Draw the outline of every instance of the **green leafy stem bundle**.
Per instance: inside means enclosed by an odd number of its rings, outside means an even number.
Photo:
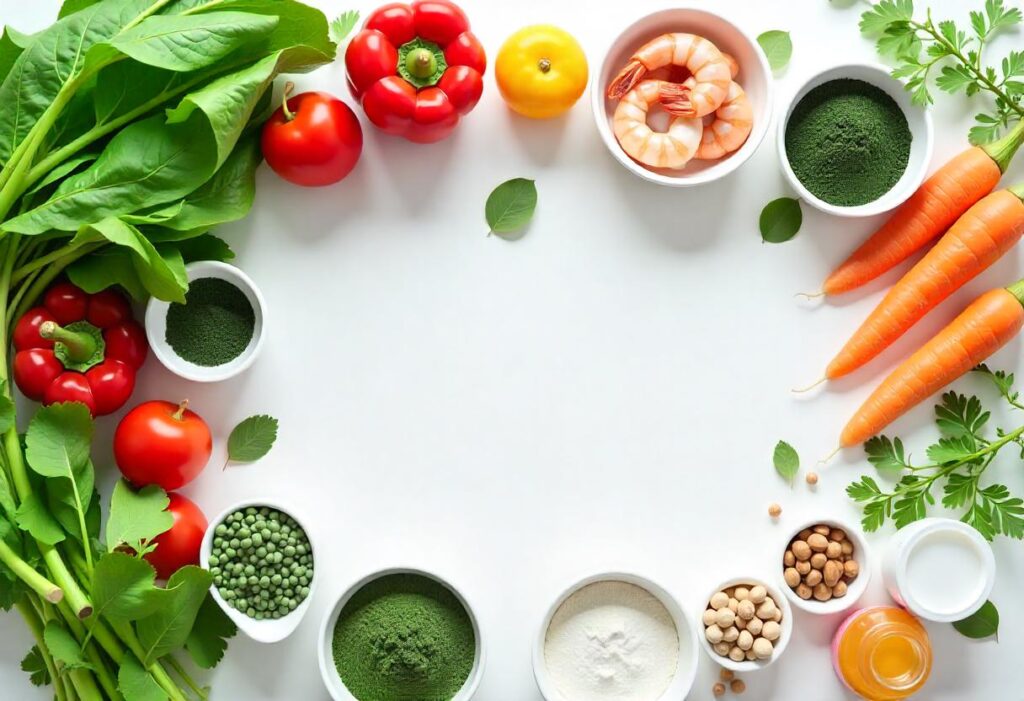
[[[848,496],[863,506],[862,524],[866,531],[878,530],[889,517],[900,528],[925,517],[928,506],[937,503],[932,491],[942,486],[941,504],[948,509],[964,509],[961,520],[975,528],[987,539],[1002,535],[1017,539],[1024,539],[1024,500],[1013,496],[1004,484],[981,485],[981,479],[999,452],[1010,444],[1020,450],[1020,457],[1024,460],[1024,425],[1010,431],[996,429],[994,438],[985,435],[984,430],[991,416],[977,396],[967,396],[951,391],[944,394],[935,409],[936,423],[943,437],[925,450],[929,461],[923,465],[911,462],[900,439],[877,436],[865,443],[866,458],[880,473],[892,476],[902,475],[891,491],[884,491],[872,477],[864,476],[847,487]],[[974,370],[989,378],[1012,409],[1024,410],[1019,394],[1014,388],[1014,376],[982,365]]]
[[[334,60],[336,49],[323,13],[293,0],[64,0],[57,22],[30,36],[5,27],[0,42],[0,312],[0,608],[21,612],[37,644],[21,664],[36,684],[52,684],[56,701],[179,701],[208,695],[178,660],[183,651],[202,668],[217,664],[235,628],[209,597],[210,573],[186,566],[160,587],[143,555],[154,547],[153,539],[171,526],[167,495],[153,486],[136,492],[123,482],[115,488],[102,542],[96,476],[90,456],[94,423],[83,405],[69,404],[40,408],[20,435],[10,381],[10,338],[14,323],[60,274],[91,293],[117,284],[134,297],[183,301],[188,286],[185,264],[195,259],[229,259],[233,253],[209,229],[244,216],[252,206],[259,153],[258,128],[269,114],[273,81],[279,73],[306,71]]]
[[[952,20],[934,21],[930,8],[923,21],[915,19],[913,0],[884,0],[874,4],[861,16],[860,29],[864,35],[877,38],[876,48],[880,54],[898,62],[892,74],[897,78],[904,79],[915,103],[925,105],[934,102],[929,81],[935,71],[934,85],[943,91],[952,94],[963,92],[969,97],[984,92],[993,98],[993,108],[975,115],[976,123],[969,133],[970,143],[981,144],[993,141],[1005,130],[1024,118],[1024,51],[1012,50],[1000,62],[998,68],[985,62],[983,52],[992,38],[1002,31],[1020,24],[1024,18],[1019,8],[1006,6],[1003,0],[986,0],[983,10],[970,12],[970,31],[962,29]]]

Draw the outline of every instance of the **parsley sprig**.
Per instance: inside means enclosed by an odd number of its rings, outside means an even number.
[[[970,31],[962,29],[952,20],[934,21],[930,7],[923,22],[915,20],[913,0],[882,0],[863,13],[860,23],[861,34],[877,38],[876,46],[879,53],[898,62],[892,76],[904,79],[915,103],[925,105],[934,102],[929,79],[939,90],[952,94],[962,92],[969,96],[987,92],[993,99],[992,107],[975,116],[976,125],[970,130],[969,138],[972,144],[985,144],[997,139],[1003,132],[1024,118],[1024,51],[1013,50],[999,62],[998,67],[986,63],[982,55],[989,41],[1000,32],[1021,23],[1024,18],[1019,8],[1006,6],[1003,0],[986,0],[983,11],[970,12]]]
[[[1024,538],[1024,500],[1011,495],[1008,488],[1001,484],[982,485],[980,480],[1000,450],[1010,444],[1018,446],[1024,461],[1024,425],[1010,432],[996,429],[994,438],[987,437],[985,430],[991,415],[976,396],[967,396],[951,391],[942,395],[941,403],[935,406],[936,423],[942,436],[926,450],[928,463],[913,464],[900,439],[877,435],[864,445],[868,461],[881,473],[902,475],[891,491],[884,491],[872,477],[866,476],[846,487],[848,496],[863,506],[862,525],[866,531],[876,531],[890,518],[898,529],[925,517],[928,506],[937,504],[932,492],[941,486],[941,503],[946,509],[963,510],[961,520],[977,529],[985,538],[991,540],[998,534],[1020,539]],[[1014,409],[1024,410],[1019,393],[1014,387],[1014,375],[980,365],[975,371],[989,378],[1005,401]]]

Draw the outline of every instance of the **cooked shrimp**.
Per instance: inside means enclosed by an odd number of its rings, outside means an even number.
[[[753,111],[743,87],[731,81],[726,98],[720,107],[714,112],[712,121],[704,126],[700,145],[694,157],[700,160],[711,160],[720,158],[740,148],[751,134],[753,122]],[[693,89],[694,81],[691,77],[681,85],[667,84],[660,92],[662,107],[671,114],[676,114],[674,107],[676,100],[675,95],[679,92]],[[710,114],[705,120],[712,118]]]
[[[667,83],[655,80],[643,81],[624,96],[618,105],[613,117],[613,130],[620,145],[631,158],[649,167],[676,169],[682,168],[695,154],[701,139],[704,124],[700,118],[673,116],[665,132],[656,132],[648,125],[647,120],[650,106],[658,103],[661,90]]]
[[[739,72],[740,68],[737,60],[732,55],[725,52],[721,52],[723,57],[729,66],[731,79],[735,80]]]
[[[673,33],[659,36],[641,47],[609,85],[607,95],[609,99],[620,99],[643,79],[648,72],[672,65],[686,67],[695,79],[695,85],[678,106],[679,114],[688,117],[701,117],[715,111],[725,99],[731,79],[730,64],[714,44],[703,37],[686,33]]]

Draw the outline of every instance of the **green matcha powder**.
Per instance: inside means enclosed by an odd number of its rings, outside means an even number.
[[[473,667],[475,656],[475,635],[472,622],[463,605],[447,587],[424,576],[412,574],[394,574],[377,579],[365,585],[343,607],[334,630],[333,655],[340,677],[351,694],[361,701],[450,701],[466,682]]]
[[[255,314],[253,308],[245,294],[230,282],[216,278],[200,278],[192,281],[186,294],[185,304],[172,303],[167,313],[165,339],[178,356],[194,364],[207,367],[215,367],[229,362],[246,350],[253,336],[255,325]]]
[[[908,163],[912,138],[905,115],[890,95],[867,82],[851,79],[836,79],[814,88],[801,99],[790,116],[785,133],[786,154],[795,176],[810,192],[823,201],[838,206],[857,206],[877,200],[886,193],[900,180]]]

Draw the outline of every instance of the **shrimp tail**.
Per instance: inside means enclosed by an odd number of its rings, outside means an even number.
[[[691,117],[695,116],[695,109],[692,100],[692,90],[685,85],[673,83],[666,83],[661,86],[659,93],[659,101],[663,109],[670,114],[674,116]]]
[[[636,59],[632,59],[610,83],[607,92],[607,98],[614,100],[620,100],[641,81],[648,70],[643,63]]]

